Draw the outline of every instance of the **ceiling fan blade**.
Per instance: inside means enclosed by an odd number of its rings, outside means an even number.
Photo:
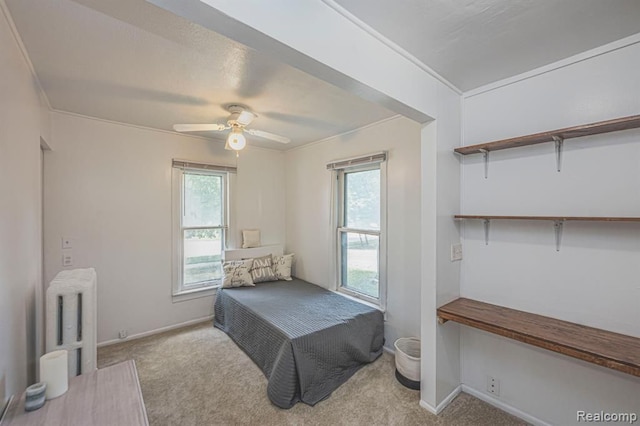
[[[178,132],[186,132],[207,131],[220,131],[224,130],[228,128],[228,126],[221,124],[175,124],[173,127],[174,130]]]
[[[248,133],[252,135],[282,143],[286,144],[291,142],[291,139],[286,137],[281,136],[271,133],[259,130],[253,129],[247,129],[243,129]]]

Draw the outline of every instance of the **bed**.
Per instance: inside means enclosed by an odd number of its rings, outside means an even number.
[[[236,343],[258,366],[268,378],[267,394],[272,403],[281,408],[290,408],[298,402],[314,405],[327,397],[364,365],[373,361],[381,355],[384,341],[383,332],[383,315],[380,311],[299,279],[291,281],[277,281],[257,284],[253,287],[226,288],[219,291],[216,298],[214,325],[228,334]]]

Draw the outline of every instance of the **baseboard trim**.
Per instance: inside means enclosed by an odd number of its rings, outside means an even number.
[[[114,339],[98,343],[97,346],[98,348],[128,341],[134,340],[168,331],[172,330],[207,321],[211,321],[213,319],[213,315],[209,315],[209,316],[184,322],[181,323],[163,327],[145,332],[135,334],[128,337],[124,339]]]
[[[463,384],[461,385],[462,391],[471,395],[499,409],[517,417],[535,426],[550,426],[552,425],[523,411],[489,395],[484,392],[482,392]]]
[[[383,351],[391,355],[395,356],[395,350],[386,346],[383,346]]]
[[[462,386],[458,386],[439,404],[435,407],[425,401],[421,399],[420,402],[420,406],[424,408],[431,413],[437,415],[443,410],[452,402],[455,397],[459,395],[462,390]]]

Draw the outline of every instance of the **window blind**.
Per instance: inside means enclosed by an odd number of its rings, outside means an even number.
[[[338,170],[347,168],[357,166],[380,163],[386,161],[387,157],[387,152],[380,152],[363,156],[340,160],[328,163],[325,167],[329,170]]]
[[[218,171],[222,172],[237,173],[237,167],[231,166],[222,165],[218,165],[181,160],[173,159],[172,164],[173,167],[182,169],[203,170]]]

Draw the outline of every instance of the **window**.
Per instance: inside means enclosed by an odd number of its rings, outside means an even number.
[[[219,286],[222,278],[222,255],[226,246],[228,191],[228,173],[225,167],[201,165],[174,161],[173,177],[174,185],[174,265],[173,296],[189,293],[193,293]]]
[[[384,309],[386,292],[385,281],[385,214],[384,167],[381,162],[367,163],[360,165],[351,165],[337,170],[338,195],[337,222],[337,272],[338,290],[348,294],[376,304]]]

